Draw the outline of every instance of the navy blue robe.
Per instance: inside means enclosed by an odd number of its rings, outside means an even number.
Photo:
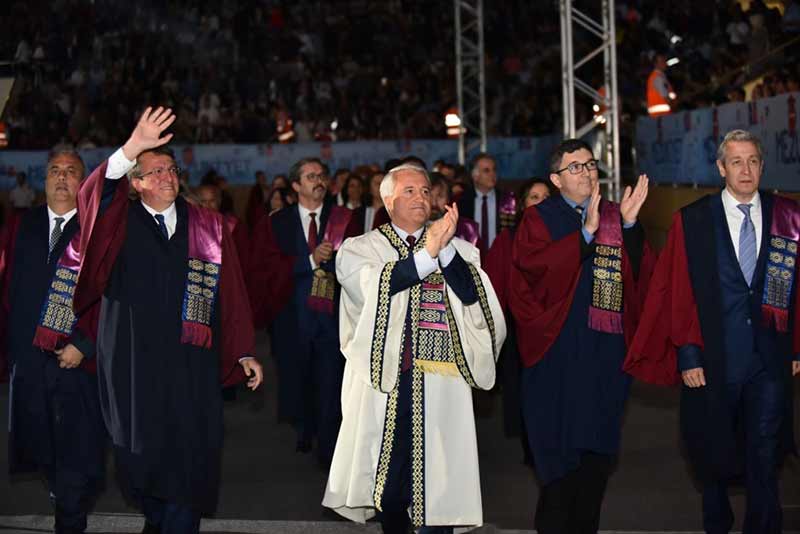
[[[625,354],[625,338],[623,334],[611,334],[593,330],[588,327],[589,308],[592,296],[592,264],[594,253],[583,256],[577,285],[567,316],[554,342],[542,359],[532,366],[522,369],[522,396],[523,415],[538,478],[542,486],[563,477],[569,472],[578,468],[582,451],[615,456],[619,449],[622,417],[632,378],[621,370]],[[554,242],[581,229],[581,217],[559,196],[540,203],[536,209]],[[629,235],[626,229],[624,235],[627,246]]]
[[[181,312],[187,271],[188,241],[187,206],[181,197],[176,199],[177,223],[174,235],[168,241],[161,233],[156,222],[139,201],[131,201],[127,213],[126,235],[102,298],[97,345],[101,402],[105,419],[115,447],[118,473],[123,491],[132,495],[146,495],[206,512],[213,510],[217,499],[223,432],[223,420],[219,363],[219,298],[216,303],[212,328],[213,344],[210,350],[181,342]]]
[[[105,432],[98,402],[97,383],[91,363],[95,351],[93,342],[76,329],[70,340],[84,355],[83,365],[74,369],[61,369],[56,355],[33,346],[34,335],[49,286],[55,273],[58,259],[79,228],[77,214],[68,222],[48,261],[49,221],[47,206],[41,206],[26,213],[18,230],[9,296],[8,351],[12,371],[10,397],[9,467],[11,473],[37,471],[69,471],[85,476],[91,485],[102,485],[105,475]]]

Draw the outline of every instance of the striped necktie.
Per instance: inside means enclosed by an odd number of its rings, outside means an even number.
[[[742,273],[749,286],[751,285],[757,259],[755,230],[750,214],[751,204],[740,204],[736,207],[744,214],[744,219],[741,226],[739,238],[739,261]]]
[[[58,217],[54,218],[55,224],[50,236],[49,243],[48,260],[50,259],[50,255],[57,244],[62,234],[62,225],[64,221],[64,217]]]

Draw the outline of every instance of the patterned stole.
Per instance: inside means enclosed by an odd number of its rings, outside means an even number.
[[[181,342],[209,349],[212,345],[212,323],[219,286],[222,257],[223,218],[212,212],[187,203],[187,217],[189,242],[186,280],[182,308],[182,327]]]
[[[80,238],[81,233],[79,229],[70,241],[58,260],[56,270],[49,286],[47,295],[43,304],[33,341],[33,345],[43,350],[53,351],[64,345],[71,335],[77,320],[73,312],[73,297],[77,283],[80,270],[81,258],[79,250]]]
[[[330,315],[334,313],[334,302],[336,282],[335,274],[319,267],[313,271],[312,285],[310,293],[307,299],[307,305],[312,310]],[[329,216],[325,226],[325,231],[323,240],[332,243],[334,251],[338,250],[343,241],[353,213],[349,208],[338,206],[331,206]]]
[[[776,331],[786,334],[789,330],[789,316],[790,300],[795,274],[797,257],[798,241],[800,237],[800,214],[794,201],[775,195],[773,205],[771,226],[768,241],[766,276],[762,298],[762,316],[766,328],[774,324]]]
[[[516,198],[514,192],[507,192],[500,201],[498,211],[500,219],[500,228],[510,228],[515,226],[516,222]]]
[[[606,333],[621,334],[623,330],[623,315],[622,238],[619,205],[615,203],[605,201],[601,203],[600,224],[595,236],[597,244],[593,258],[592,271],[592,299],[589,311],[588,325],[591,329]]]

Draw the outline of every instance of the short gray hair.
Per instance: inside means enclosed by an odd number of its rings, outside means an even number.
[[[46,168],[49,168],[51,161],[60,156],[69,156],[78,160],[82,168],[81,177],[82,179],[86,174],[86,167],[84,162],[78,151],[70,145],[63,144],[54,146],[48,154]]]
[[[423,175],[430,186],[431,182],[430,177],[424,168],[416,164],[411,163],[407,163],[391,168],[386,174],[382,180],[380,186],[380,195],[382,199],[384,198],[393,196],[396,183],[396,174],[403,171],[414,171]]]
[[[718,148],[717,153],[717,160],[724,163],[725,151],[729,142],[748,142],[754,144],[759,154],[759,158],[763,160],[763,152],[762,145],[759,138],[757,136],[746,130],[736,129],[727,133]]]

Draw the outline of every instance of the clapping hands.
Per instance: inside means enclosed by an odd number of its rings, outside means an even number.
[[[443,217],[431,224],[428,229],[426,235],[426,249],[432,258],[436,258],[441,250],[447,246],[454,235],[456,230],[459,216],[456,204],[449,205],[445,205],[445,213]]]

